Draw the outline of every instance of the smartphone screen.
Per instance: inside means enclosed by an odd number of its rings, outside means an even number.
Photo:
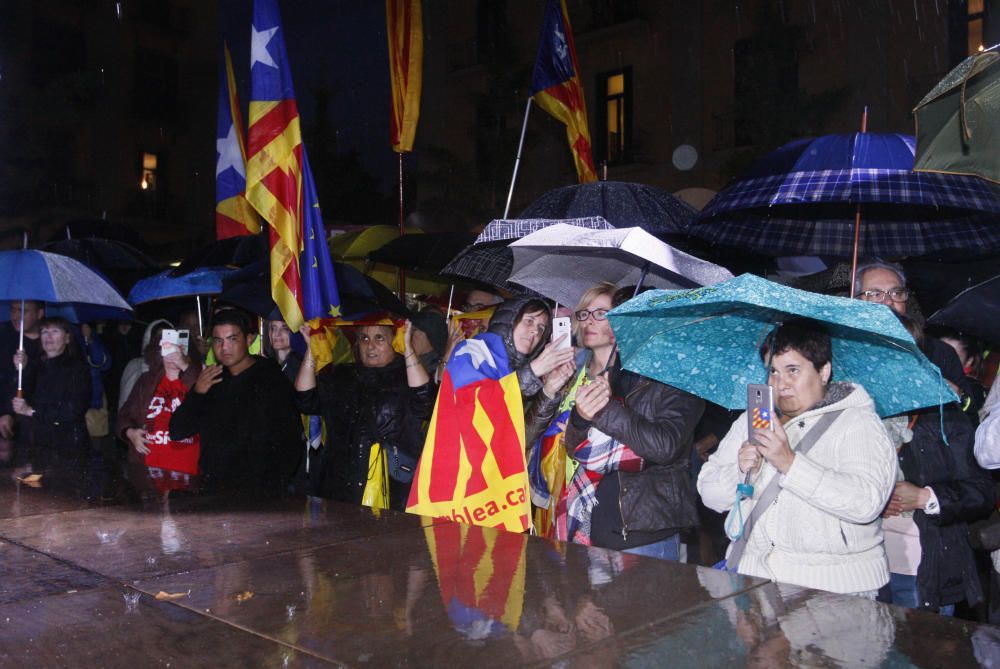
[[[551,339],[554,342],[565,335],[564,339],[557,345],[558,349],[567,349],[571,347],[571,325],[569,317],[555,317],[552,323],[553,327]]]
[[[768,384],[747,384],[747,406],[748,440],[754,443],[753,436],[754,429],[768,429],[773,431],[774,409],[773,390]]]

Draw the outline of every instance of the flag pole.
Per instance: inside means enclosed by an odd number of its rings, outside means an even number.
[[[19,344],[18,348],[19,352],[24,352],[24,313],[26,300],[22,297],[21,302],[19,333]],[[17,367],[18,373],[18,380],[16,394],[16,398],[23,398],[24,396],[22,383],[23,379],[23,365],[19,363]],[[26,230],[23,234],[23,249],[28,249],[28,236]]]
[[[515,185],[522,156],[523,147],[527,125],[533,98],[529,96],[526,107],[518,147],[514,168],[506,203],[503,218],[506,219],[508,215]]]
[[[400,237],[404,235],[405,226],[404,219],[404,192],[403,169],[403,151],[398,152],[398,167],[399,201],[399,233]],[[405,303],[405,269],[400,265],[398,272],[398,277],[399,281],[398,288],[398,296],[401,302]]]
[[[853,239],[853,249],[850,292],[850,298],[855,298],[855,289],[859,251],[860,233],[862,210],[861,203],[856,204],[854,232]],[[865,104],[863,111],[861,122],[860,133],[867,133],[868,112],[868,108]]]

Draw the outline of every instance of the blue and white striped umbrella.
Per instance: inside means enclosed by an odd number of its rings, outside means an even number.
[[[131,307],[114,287],[105,279],[82,263],[66,256],[29,249],[0,251],[0,301],[24,300],[41,301],[48,303],[68,303],[80,305],[93,305],[131,311]]]
[[[852,254],[856,206],[862,204],[861,256],[915,256],[950,250],[973,250],[979,252],[1000,249],[1000,186],[974,177],[913,171],[915,138],[899,134],[859,133],[795,140],[757,161],[746,176],[725,187],[706,207],[687,231],[712,243],[774,255],[829,255],[846,257]]]

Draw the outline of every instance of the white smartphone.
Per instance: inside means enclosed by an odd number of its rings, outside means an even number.
[[[165,329],[161,332],[160,347],[162,356],[166,356],[173,352],[178,351],[183,355],[187,355],[189,348],[190,333],[189,330],[183,330]]]
[[[775,420],[774,409],[773,390],[768,384],[747,384],[747,404],[748,442],[757,443],[753,439],[754,429],[765,429],[774,430],[773,421]]]
[[[556,341],[565,334],[565,338],[557,346],[558,349],[568,349],[572,345],[571,340],[572,336],[571,329],[571,322],[569,317],[555,317],[552,323],[553,328],[552,330],[551,341]]]

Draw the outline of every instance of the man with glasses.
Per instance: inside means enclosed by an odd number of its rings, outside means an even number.
[[[952,402],[940,407],[929,407],[904,416],[884,419],[886,426],[905,425],[905,431],[898,428],[889,431],[896,442],[902,480],[897,482],[883,515],[883,528],[891,581],[879,594],[879,600],[913,608],[921,608],[952,616],[956,603],[964,599],[973,607],[982,598],[975,558],[968,540],[968,524],[988,514],[994,501],[991,479],[973,460],[972,424]],[[858,298],[890,307],[911,332],[928,359],[939,367],[943,377],[960,397],[961,406],[967,408],[970,389],[957,354],[950,346],[923,333],[906,314],[910,292],[907,288],[905,275],[900,266],[877,260],[858,267],[855,294]]]
[[[870,302],[884,304],[893,310],[902,319],[906,319],[908,302],[911,294],[906,285],[905,273],[899,265],[876,259],[858,266],[855,287],[855,294],[857,298]],[[972,397],[975,391],[965,374],[958,356],[951,347],[935,338],[924,336],[922,341],[918,343],[929,360],[939,367],[944,378],[960,398],[963,408],[968,406],[967,398]]]

